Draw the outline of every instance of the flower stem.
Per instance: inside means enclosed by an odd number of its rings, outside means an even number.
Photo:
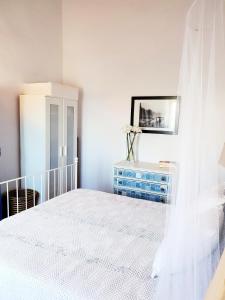
[[[128,134],[127,135],[127,147],[128,151],[127,160],[130,161],[131,159],[131,153],[133,158],[134,160],[134,151],[133,147],[136,135],[136,133],[133,133],[133,138],[131,138],[131,133],[130,133]]]
[[[134,133],[132,142],[131,143],[131,149],[133,157],[134,160],[134,151],[133,147],[136,136],[136,133]]]
[[[127,160],[129,160],[130,149],[129,140],[129,133],[127,133]]]

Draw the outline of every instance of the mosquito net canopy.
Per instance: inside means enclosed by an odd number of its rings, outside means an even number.
[[[223,19],[224,13],[223,0],[196,0],[189,10],[187,15],[178,93],[181,103],[180,129],[179,133],[180,143],[178,163],[177,179],[173,178],[173,189],[167,217],[165,237],[155,258],[154,267],[155,273],[158,277],[158,286],[156,296],[156,300],[202,300],[220,258],[220,228],[223,221],[222,203],[223,199],[223,174],[222,169],[219,165],[219,160],[225,139],[225,75],[224,26]]]

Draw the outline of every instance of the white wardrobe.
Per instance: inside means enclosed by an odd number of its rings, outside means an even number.
[[[21,176],[36,174],[51,169],[59,168],[68,165],[73,164],[74,160],[77,156],[77,129],[78,89],[76,88],[55,83],[36,83],[32,84],[24,84],[20,99],[20,140],[21,162]]]

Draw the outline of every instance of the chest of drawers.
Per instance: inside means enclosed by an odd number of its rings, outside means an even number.
[[[141,162],[132,163],[125,161],[114,164],[114,184],[114,193],[117,194],[135,198],[153,201],[165,203],[169,203],[169,197],[171,189],[172,181],[173,174],[175,170],[174,168],[165,167],[161,167],[157,164]]]

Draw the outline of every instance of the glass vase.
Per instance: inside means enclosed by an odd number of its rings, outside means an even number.
[[[132,135],[127,135],[127,152],[126,161],[131,162],[135,162],[135,135],[131,136]]]

